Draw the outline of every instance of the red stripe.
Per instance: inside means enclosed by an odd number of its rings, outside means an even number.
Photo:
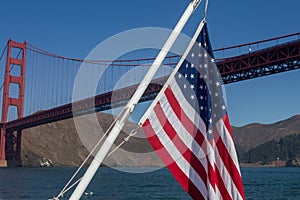
[[[225,200],[230,200],[232,199],[230,195],[227,190],[227,189],[224,184],[223,180],[219,171],[217,167],[215,165],[215,173],[217,177],[217,181],[216,186],[218,187],[222,197]]]
[[[166,89],[165,94],[169,103],[178,119],[182,122],[183,125],[186,129],[195,139],[205,152],[206,148],[203,147],[207,145],[206,144],[203,134],[197,129],[194,124],[187,116],[184,111],[181,107],[176,98],[170,86]],[[218,149],[221,158],[235,185],[243,199],[245,199],[243,187],[241,178],[240,174],[224,144],[220,137],[217,141],[216,145]],[[209,176],[209,180],[214,189],[216,183],[218,187],[222,196],[226,197],[229,195],[219,171],[215,172],[212,167],[208,160],[208,167],[211,173],[207,176]],[[166,163],[172,163],[172,159],[166,150],[162,149],[161,156],[165,156],[165,158],[169,157],[169,159],[162,159]],[[226,114],[224,118],[224,123],[228,130],[232,139],[229,121]],[[150,140],[151,145],[156,145],[159,150],[164,147],[153,143],[154,141],[158,139],[155,136],[152,143]],[[149,136],[149,131],[147,136],[153,137],[156,134],[152,131]],[[177,180],[179,179],[173,171],[168,167]],[[165,129],[169,129],[168,127],[164,127]],[[143,126],[147,124],[146,121]],[[182,186],[183,183],[179,181]],[[180,169],[179,170],[183,173]]]
[[[199,147],[200,145],[205,153],[206,151],[206,144],[205,139],[203,135],[189,118],[182,109],[175,96],[169,85],[169,87],[165,90],[165,95],[169,103],[178,119],[179,119],[187,131],[192,135],[199,145]]]
[[[206,171],[202,164],[199,160],[195,155],[178,136],[176,132],[163,111],[159,102],[158,102],[155,107],[154,109],[156,116],[164,130],[178,150],[182,155],[190,164],[199,175],[203,181],[206,186],[207,184],[207,176]]]
[[[239,172],[228,151],[221,137],[220,136],[216,142],[216,145],[221,158],[224,164],[232,179],[240,194],[243,198],[244,199],[245,199],[243,187],[242,182],[242,180]],[[225,137],[227,136],[225,135],[224,135]]]
[[[214,190],[215,192],[216,190],[215,186],[217,182],[217,177],[215,171],[210,163],[208,156],[205,158],[207,158],[208,168],[208,173],[209,181],[211,186]]]
[[[184,189],[184,190],[188,192],[193,199],[205,199],[202,195],[200,191],[198,189],[191,181],[182,171],[174,161],[173,162],[169,162],[170,160],[174,160],[172,158],[161,143],[158,137],[156,136],[154,131],[148,119],[144,122],[144,123],[142,127],[144,131],[147,136],[150,135],[152,136],[149,140],[151,144],[159,156],[166,165],[176,179]]]
[[[233,140],[231,128],[228,115],[227,113],[223,118],[224,123],[227,128],[228,131],[232,139]]]

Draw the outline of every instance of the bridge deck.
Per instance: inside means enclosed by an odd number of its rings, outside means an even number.
[[[220,60],[217,60],[217,64],[225,85],[226,84],[273,74],[300,68],[300,40],[291,42],[254,52]],[[7,130],[12,131],[20,129],[28,128],[56,121],[73,117],[73,115],[80,115],[89,113],[95,110],[100,111],[111,109],[111,108],[125,105],[137,87],[137,85],[129,87],[99,95],[94,98],[90,98],[77,102],[72,105],[71,103],[48,110],[38,112],[32,115],[2,124]],[[154,99],[157,94],[166,80],[166,78],[162,78],[153,81],[149,86],[146,91],[140,102],[146,101]]]

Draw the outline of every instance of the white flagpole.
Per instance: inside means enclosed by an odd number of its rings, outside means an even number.
[[[157,71],[161,65],[167,54],[170,50],[191,15],[200,4],[201,0],[192,0],[182,16],[175,27],[168,39],[159,53],[151,67],[143,79],[141,83],[134,94],[131,99],[124,108],[120,114],[114,126],[92,162],[83,176],[81,181],[77,186],[70,198],[70,200],[79,200],[84,192],[97,171],[102,162],[108,153],[111,147],[121,131],[125,123],[132,112],[148,86]]]

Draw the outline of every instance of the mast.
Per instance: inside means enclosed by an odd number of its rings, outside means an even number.
[[[70,198],[70,200],[79,200],[94,176],[102,162],[108,153],[111,147],[121,131],[124,125],[127,120],[145,91],[168,53],[191,15],[196,9],[202,0],[192,0],[189,4],[184,13],[180,19],[172,32],[150,68],[130,100],[121,112],[118,117],[118,119],[115,124],[108,136],[94,158],[92,162],[83,176]]]

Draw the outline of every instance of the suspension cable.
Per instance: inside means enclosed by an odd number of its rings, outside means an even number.
[[[8,41],[4,48],[2,52],[0,57],[0,61],[1,61],[4,55],[6,50],[7,50],[8,45]],[[0,92],[3,88],[4,86],[4,79],[3,82],[0,88]]]
[[[8,44],[9,43],[7,43],[4,48],[2,52],[0,57],[0,61],[1,61],[3,57],[6,50],[7,50]]]

